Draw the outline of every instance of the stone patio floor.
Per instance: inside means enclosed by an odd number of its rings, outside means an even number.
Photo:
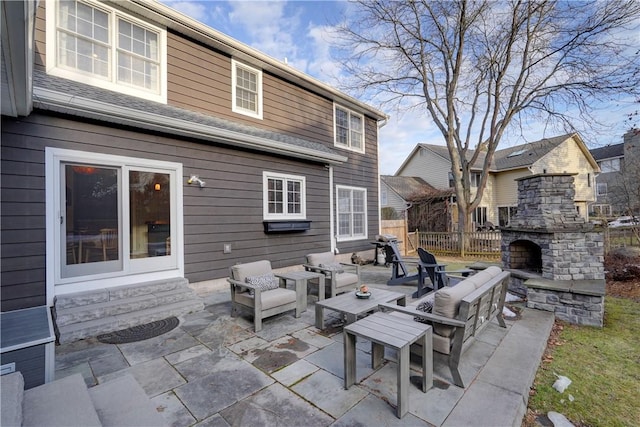
[[[129,373],[138,381],[170,426],[397,426],[521,425],[529,393],[553,320],[552,313],[524,309],[520,320],[508,321],[506,330],[493,322],[464,355],[460,365],[466,389],[453,385],[449,369],[442,360],[434,358],[434,386],[425,394],[412,384],[409,395],[409,413],[401,420],[396,417],[396,366],[393,352],[387,351],[385,364],[374,372],[370,365],[370,343],[364,340],[357,342],[357,384],[348,390],[343,387],[343,351],[341,321],[335,313],[325,310],[328,328],[319,331],[314,325],[314,297],[310,297],[307,310],[297,320],[291,312],[266,319],[260,332],[254,333],[251,317],[230,317],[229,291],[225,288],[204,295],[205,310],[181,317],[179,327],[161,336],[129,344],[103,344],[93,338],[59,346],[56,350],[56,379],[80,372],[89,387]],[[387,287],[384,283],[390,276],[390,268],[368,265],[362,271],[363,282],[374,288],[383,288],[412,294],[416,285]],[[420,376],[418,362],[412,362],[412,382]]]

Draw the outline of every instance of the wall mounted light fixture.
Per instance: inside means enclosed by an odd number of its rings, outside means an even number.
[[[192,175],[187,182],[190,184],[197,183],[200,187],[204,187],[206,183],[200,179],[197,175]]]

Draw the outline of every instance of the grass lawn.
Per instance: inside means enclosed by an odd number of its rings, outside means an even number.
[[[545,414],[549,411],[555,411],[563,414],[577,426],[640,426],[640,303],[629,299],[606,296],[605,301],[605,316],[603,328],[583,327],[557,322],[557,333],[552,333],[548,350],[538,371],[534,383],[534,391],[529,400],[529,413],[522,425],[529,426],[534,425],[535,414]],[[551,387],[556,379],[554,373],[568,377],[572,382],[562,394]]]

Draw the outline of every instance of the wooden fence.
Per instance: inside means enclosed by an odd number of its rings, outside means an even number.
[[[406,231],[405,220],[382,221],[382,233],[395,235],[401,243],[399,244],[402,255],[413,255],[419,246],[437,255],[489,259],[498,261],[501,257],[501,231],[485,231],[464,233],[466,238],[466,245],[463,251],[460,242],[460,233],[454,232],[421,232],[417,230],[413,232]],[[640,241],[633,229],[603,229],[605,254],[616,247],[640,246]]]
[[[500,259],[501,253],[500,247],[501,241],[501,233],[497,231],[465,232],[466,244],[463,249],[461,245],[461,233],[445,232],[415,232],[411,237],[416,243],[416,247],[422,247],[437,255],[452,256],[476,257],[486,259]]]

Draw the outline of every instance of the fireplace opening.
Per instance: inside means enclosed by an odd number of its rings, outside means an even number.
[[[516,240],[509,245],[510,257],[510,268],[515,269],[523,270],[540,274],[542,273],[542,251],[540,246],[529,240]]]

